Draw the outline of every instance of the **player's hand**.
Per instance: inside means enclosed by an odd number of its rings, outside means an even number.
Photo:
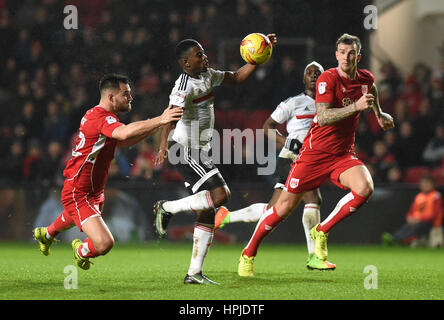
[[[386,130],[394,128],[394,121],[391,115],[382,112],[381,114],[376,117],[379,124],[383,130]]]
[[[275,33],[271,33],[273,34],[267,34],[268,39],[269,39],[273,46],[277,43],[277,37]]]
[[[287,138],[285,142],[285,143],[284,147],[289,150],[296,154],[298,154],[299,151],[302,146],[302,143],[298,140],[294,138],[293,139]]]
[[[161,164],[167,159],[168,155],[168,150],[159,150],[158,155],[157,153],[155,161],[154,163],[155,165],[159,165]]]
[[[171,105],[169,105],[168,108],[166,108],[160,117],[160,121],[162,125],[172,122],[180,120],[180,119],[183,114],[183,108],[175,108]]]
[[[369,109],[373,107],[374,99],[375,99],[373,95],[369,93],[362,95],[361,97],[356,103],[356,107],[358,111],[363,111]]]

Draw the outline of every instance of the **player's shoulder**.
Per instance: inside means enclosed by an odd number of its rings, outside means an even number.
[[[85,112],[84,117],[85,118],[89,119],[93,119],[99,117],[103,115],[105,111],[103,108],[98,105],[96,105]]]
[[[285,99],[279,103],[278,108],[280,109],[289,108],[293,106],[297,103],[299,94],[298,96],[292,96]]]
[[[359,78],[364,79],[362,80],[367,80],[374,81],[374,76],[369,70],[365,69],[357,69]]]
[[[297,112],[305,109],[306,107],[315,103],[315,100],[308,96],[304,93],[301,93],[301,94],[294,96],[288,98],[282,101],[278,106],[279,109],[286,110],[290,112]]]
[[[220,85],[222,82],[224,78],[226,71],[222,71],[217,69],[208,67],[206,71],[202,73],[201,72],[201,77],[205,79],[209,79],[213,84]]]
[[[114,122],[118,121],[118,116],[113,113],[108,111],[101,107],[97,105],[86,112],[83,118],[91,122],[92,121],[101,121],[106,120],[109,122]]]
[[[319,77],[319,78],[322,77],[331,77],[336,78],[338,75],[337,68],[332,68],[325,70]]]
[[[336,68],[332,68],[325,70],[318,78],[317,83],[322,82],[329,82],[334,81],[339,78],[339,76]]]
[[[300,106],[305,105],[308,103],[312,103],[315,101],[312,98],[304,93],[300,93],[300,94],[290,97],[283,101],[283,103],[290,105],[296,106]]]
[[[175,83],[175,86],[176,90],[181,91],[186,91],[190,89],[192,84],[192,79],[190,75],[184,72],[180,74]]]

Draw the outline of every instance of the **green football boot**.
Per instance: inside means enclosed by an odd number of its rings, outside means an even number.
[[[328,256],[328,250],[327,245],[328,233],[325,233],[321,231],[317,231],[316,229],[319,224],[317,224],[310,230],[310,234],[313,240],[315,240],[315,248],[314,253],[318,258],[320,260],[326,261]]]
[[[335,264],[331,263],[328,261],[320,260],[315,254],[311,254],[307,260],[306,267],[310,270],[335,270],[336,266]]]
[[[215,216],[215,222],[214,231],[215,231],[224,227],[225,225],[230,223],[230,213],[226,207],[222,206],[221,206],[217,212]]]
[[[46,256],[50,255],[50,247],[52,243],[58,241],[55,238],[49,239],[46,238],[47,231],[47,227],[38,227],[33,230],[33,238],[39,242],[39,248],[42,254]]]
[[[238,275],[242,277],[250,277],[254,276],[254,261],[255,257],[248,257],[245,255],[241,255],[238,267]]]
[[[88,270],[93,262],[89,261],[89,258],[84,258],[80,257],[78,253],[78,248],[84,243],[79,239],[74,239],[72,242],[72,247],[75,261],[76,261],[77,266],[84,270]]]

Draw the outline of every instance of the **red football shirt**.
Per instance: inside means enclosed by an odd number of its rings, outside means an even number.
[[[316,103],[330,103],[333,108],[343,108],[355,102],[364,94],[369,92],[374,82],[374,77],[368,70],[358,69],[355,79],[348,79],[341,75],[341,71],[337,68],[332,68],[327,70],[319,76],[316,85]],[[311,149],[334,154],[341,154],[353,151],[355,138],[355,132],[358,124],[360,113],[347,118],[333,124],[321,127],[317,122],[317,117],[315,116],[314,120],[304,141],[304,147]]]
[[[75,147],[72,151],[72,157],[69,161],[65,169],[63,174],[67,181],[75,184],[77,190],[87,193],[99,193],[103,192],[107,179],[109,167],[114,155],[117,140],[112,138],[112,133],[115,128],[122,125],[117,116],[99,106],[96,106],[86,112],[82,119],[77,138]]]

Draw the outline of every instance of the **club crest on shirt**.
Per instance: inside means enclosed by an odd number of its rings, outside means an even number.
[[[326,90],[327,83],[325,82],[319,82],[318,85],[318,90],[319,94],[324,94]]]
[[[299,185],[299,179],[293,178],[291,178],[290,182],[290,186],[293,190],[294,189]]]

